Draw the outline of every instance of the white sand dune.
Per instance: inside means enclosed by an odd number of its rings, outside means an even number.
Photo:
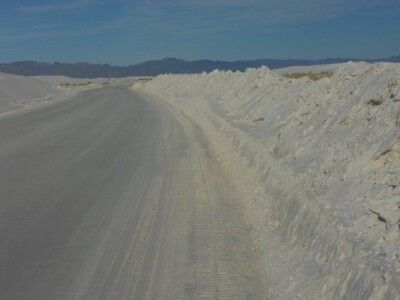
[[[126,84],[127,85],[133,84],[135,81],[139,80],[139,77],[131,77],[119,79],[98,78],[94,79],[81,79],[71,78],[64,76],[22,76],[0,73],[0,113],[18,109],[29,106],[33,104],[40,103],[45,100],[52,100],[71,97],[79,92],[87,90],[101,87],[106,84],[106,86]]]
[[[400,295],[400,101],[400,64],[387,64],[348,63],[339,65],[304,68],[299,67],[280,70],[274,72],[265,67],[244,72],[225,72],[215,71],[209,74],[187,75],[162,75],[147,83],[134,86],[159,95],[198,124],[206,133],[223,165],[242,188],[245,209],[252,225],[254,237],[259,241],[267,275],[271,280],[270,296],[275,299],[299,298],[304,299],[338,298],[349,299],[399,299]],[[326,71],[334,71],[332,77],[314,81],[306,77],[298,79],[285,78],[282,74],[293,72]]]
[[[49,83],[35,78],[8,74],[0,73],[0,111],[2,111],[16,107],[21,105],[25,102],[39,99],[44,98],[51,94],[54,90],[53,86]]]

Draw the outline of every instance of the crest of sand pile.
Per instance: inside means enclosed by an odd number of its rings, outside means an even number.
[[[0,73],[0,111],[11,107],[20,105],[27,101],[43,98],[49,95],[53,90],[52,86],[51,84],[35,78],[8,74]]]
[[[248,219],[254,226],[253,233],[263,252],[266,272],[271,278],[271,294],[276,298],[294,297],[307,298],[348,298],[398,299],[400,294],[400,240],[399,231],[400,209],[400,66],[396,64],[347,63],[333,67],[333,75],[314,81],[306,76],[296,79],[289,78],[265,68],[250,69],[245,72],[213,72],[208,74],[188,75],[163,75],[137,87],[158,94],[201,126],[235,182],[240,186]],[[271,238],[276,233],[279,238],[276,247],[272,245]],[[281,256],[271,253],[279,249]]]

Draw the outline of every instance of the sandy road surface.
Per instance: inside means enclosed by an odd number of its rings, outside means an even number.
[[[87,91],[74,98],[15,115],[0,117],[0,299],[263,299],[263,286],[252,243],[241,217],[233,189],[220,170],[199,130],[178,114],[148,96],[132,93],[122,87]]]

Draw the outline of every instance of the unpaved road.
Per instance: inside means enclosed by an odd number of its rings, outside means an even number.
[[[177,113],[151,97],[134,93],[122,87],[113,87],[85,92],[74,98],[21,113],[0,117],[0,299],[262,299],[264,290],[252,242],[242,219],[234,190],[214,159],[199,129]]]

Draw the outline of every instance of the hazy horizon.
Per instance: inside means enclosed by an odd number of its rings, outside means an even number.
[[[280,60],[284,61],[287,60],[299,60],[317,61],[329,59],[347,59],[364,60],[368,61],[373,60],[386,59],[400,56],[400,52],[396,55],[385,57],[372,57],[368,58],[364,57],[326,57],[315,59],[294,58],[292,57],[283,58],[265,57],[251,58],[247,59],[245,58],[236,60],[214,59],[204,58],[190,59],[186,59],[178,57],[163,57],[151,59],[144,61],[140,61],[136,63],[130,64],[119,64],[119,65],[101,61],[99,62],[84,61],[80,60],[76,61],[41,61],[30,59],[14,61],[0,61],[0,64],[6,64],[28,62],[43,63],[50,64],[54,64],[58,63],[63,64],[83,64],[104,65],[108,65],[116,67],[125,67],[135,65],[152,61],[159,61],[163,60],[172,59],[183,60],[188,62],[199,61],[212,61],[231,62],[244,61],[242,62],[250,61],[265,60],[263,59]]]

